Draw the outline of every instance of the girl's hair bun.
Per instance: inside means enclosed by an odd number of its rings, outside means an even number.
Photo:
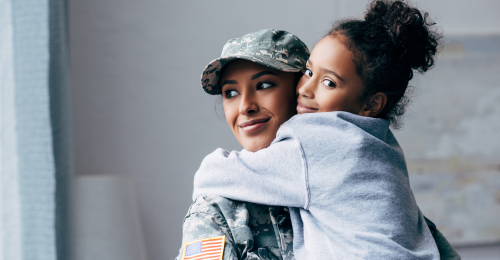
[[[417,9],[408,5],[405,1],[393,1],[381,0],[379,1],[373,1],[368,11],[365,16],[365,21],[377,27],[383,27],[392,41],[392,50],[393,59],[400,61],[402,66],[406,65],[420,72],[424,72],[434,65],[434,61],[433,57],[436,53],[439,42],[441,36],[430,29],[435,23],[429,19],[427,12],[423,14]]]
[[[434,57],[440,44],[441,34],[432,29],[434,24],[429,18],[427,13],[422,14],[419,10],[403,0],[372,0],[363,20],[344,20],[336,23],[327,35],[333,37],[338,37],[347,48],[351,51],[352,59],[358,73],[364,81],[364,91],[363,96],[366,100],[373,95],[380,92],[387,96],[387,102],[384,107],[376,116],[390,120],[393,127],[397,129],[402,126],[401,118],[409,101],[409,97],[405,96],[409,82],[413,77],[414,70],[423,73],[434,65]]]

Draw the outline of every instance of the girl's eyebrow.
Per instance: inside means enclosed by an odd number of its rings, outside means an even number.
[[[252,76],[251,79],[252,80],[254,80],[262,76],[267,75],[276,75],[277,77],[277,74],[270,71],[264,71],[257,73]]]
[[[235,80],[225,80],[221,85],[221,89],[224,85],[229,84],[237,84],[237,81]]]
[[[345,82],[345,80],[336,73],[332,71],[322,67],[318,68],[324,73],[326,72],[326,73],[334,75],[336,77],[342,81]],[[307,62],[312,67],[313,65],[311,61],[309,59]]]
[[[346,81],[342,78],[336,73],[332,71],[325,68],[320,67],[320,69],[324,74],[325,72],[333,75],[342,81],[344,82]]]

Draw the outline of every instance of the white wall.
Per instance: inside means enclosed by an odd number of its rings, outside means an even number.
[[[148,255],[151,260],[174,259],[180,246],[182,220],[191,202],[192,178],[203,157],[216,148],[240,149],[223,118],[219,119],[215,112],[215,99],[203,92],[200,83],[200,75],[206,63],[218,57],[226,40],[265,28],[283,29],[295,34],[305,41],[311,49],[329,28],[331,22],[340,17],[352,16],[361,17],[367,1],[267,1],[171,1],[149,0],[140,1],[122,0],[69,0],[71,74],[76,170],[77,174],[117,174],[127,176],[134,180],[136,185]],[[438,1],[424,0],[417,3],[430,13],[447,34],[500,33],[500,1]]]

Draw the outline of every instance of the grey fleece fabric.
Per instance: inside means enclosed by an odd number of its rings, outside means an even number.
[[[217,195],[231,199],[263,204],[285,206],[290,207],[294,236],[293,246],[296,259],[439,259],[439,252],[429,229],[411,191],[403,152],[389,128],[389,120],[364,117],[345,112],[327,112],[296,115],[280,127],[276,138],[270,146],[254,153],[244,150],[229,153],[221,148],[206,156],[195,176],[193,199],[201,195]]]

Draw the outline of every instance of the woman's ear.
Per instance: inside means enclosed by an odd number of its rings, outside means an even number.
[[[385,106],[387,102],[387,97],[385,93],[380,92],[375,94],[368,98],[367,102],[364,108],[361,112],[362,117],[363,116],[372,117],[376,117],[382,110]]]

